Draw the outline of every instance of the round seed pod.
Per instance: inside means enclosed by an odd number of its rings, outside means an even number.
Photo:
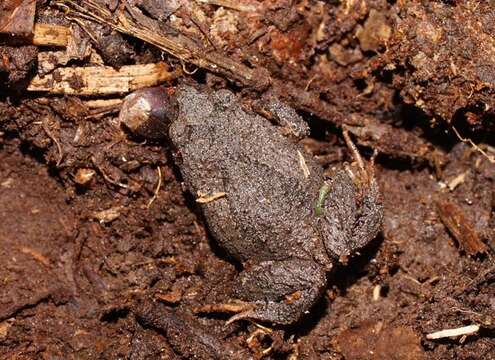
[[[130,94],[125,98],[119,114],[119,122],[133,133],[147,139],[158,140],[167,137],[169,125],[178,117],[178,104],[176,100],[172,95],[172,91],[162,87],[153,87],[138,90]]]

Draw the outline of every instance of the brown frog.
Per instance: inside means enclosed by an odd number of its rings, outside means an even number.
[[[374,172],[373,161],[366,165],[345,131],[344,136],[355,158],[355,164],[346,166],[324,181],[322,169],[293,138],[307,136],[308,126],[293,109],[275,100],[267,101],[265,109],[279,126],[258,115],[244,111],[235,95],[229,91],[198,90],[190,86],[180,86],[171,100],[177,101],[178,111],[169,112],[170,125],[168,135],[175,148],[175,159],[189,191],[197,198],[211,234],[228,255],[242,263],[243,269],[234,287],[236,299],[243,302],[231,302],[239,312],[229,320],[250,319],[285,325],[297,322],[319,299],[326,285],[326,274],[339,259],[350,255],[370,242],[378,233],[382,225],[383,211]],[[214,309],[235,308],[222,303]]]

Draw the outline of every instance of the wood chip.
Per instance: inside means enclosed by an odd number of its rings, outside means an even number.
[[[34,41],[38,45],[53,45],[57,43],[59,48],[64,44],[62,49],[55,51],[39,51],[38,56],[38,75],[42,77],[55,69],[66,65],[73,60],[79,61],[89,59],[93,53],[90,41],[83,33],[82,29],[76,25],[71,26],[70,28],[44,24],[39,24],[35,26],[35,37]],[[39,34],[43,31],[46,35]],[[38,30],[38,26],[41,26],[41,30]],[[97,63],[93,63],[95,66]]]
[[[465,182],[466,177],[469,173],[470,171],[468,170],[463,173],[462,173],[455,177],[447,183],[447,185],[450,191],[456,190],[455,189],[456,187]]]
[[[373,289],[373,295],[372,297],[374,301],[378,301],[380,299],[381,295],[381,285],[376,285]]]
[[[430,340],[439,339],[450,337],[454,337],[463,335],[465,336],[474,334],[478,332],[480,328],[479,325],[470,325],[468,326],[451,329],[447,329],[431,333],[426,335],[426,338]]]
[[[74,181],[78,184],[81,185],[85,185],[89,184],[96,174],[96,171],[90,168],[79,168],[76,173],[74,177]]]
[[[34,31],[32,43],[37,46],[44,46],[65,47],[67,46],[69,39],[71,35],[71,31],[69,27],[51,24],[43,24],[39,23],[34,25]]]
[[[123,66],[118,71],[111,67],[105,66],[92,67],[62,68],[55,70],[54,72],[43,77],[37,76],[33,78],[28,88],[29,91],[44,92],[49,92],[53,94],[63,94],[81,96],[95,96],[127,93],[141,88],[153,86],[172,80],[178,76],[179,72],[170,72],[166,63],[162,62],[153,64]]]
[[[301,152],[299,150],[297,151],[299,159],[299,164],[303,172],[305,178],[309,178],[310,174],[310,172],[305,160]]]
[[[207,194],[200,191],[197,192],[198,197],[196,200],[196,202],[203,204],[215,201],[226,196],[226,193],[224,192],[217,192],[210,195],[211,194]]]
[[[440,218],[451,234],[457,241],[461,249],[471,256],[487,252],[487,246],[481,241],[478,233],[471,222],[466,216],[463,211],[458,205],[451,201],[444,199],[437,198],[435,201]]]
[[[39,252],[31,248],[25,246],[21,246],[19,249],[21,252],[32,257],[37,261],[48,267],[50,266],[50,262],[48,258],[47,258]]]
[[[2,340],[7,337],[8,332],[10,328],[11,328],[14,321],[13,319],[11,319],[1,322],[0,323],[0,340]]]
[[[120,216],[120,212],[122,208],[121,206],[116,206],[105,210],[93,212],[92,217],[96,219],[102,224],[111,222],[118,218]]]
[[[173,287],[169,292],[165,293],[157,293],[155,294],[155,298],[163,302],[170,304],[175,304],[179,303],[182,298],[183,293],[181,289],[177,287]]]

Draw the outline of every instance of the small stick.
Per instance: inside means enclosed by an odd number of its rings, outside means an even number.
[[[59,159],[57,160],[56,167],[58,167],[61,163],[63,159],[63,152],[60,144],[53,134],[51,132],[49,128],[47,123],[47,119],[45,118],[41,123],[43,129],[47,135],[55,144],[57,148],[59,155]]]
[[[39,252],[33,249],[26,246],[21,246],[19,249],[21,252],[32,257],[37,261],[48,267],[50,266],[50,262],[48,258],[47,258]]]
[[[165,82],[170,81],[178,77],[180,73],[176,71],[169,71],[168,65],[163,62],[148,64],[123,66],[118,70],[108,66],[100,66],[69,68],[61,68],[43,77],[37,76],[34,77],[28,87],[28,91],[34,91],[49,92],[53,94],[62,94],[84,96],[90,96],[120,94],[127,93],[141,88],[153,86]]]
[[[481,154],[491,163],[495,163],[495,156],[491,156],[489,155],[482,149],[469,138],[465,138],[461,136],[457,129],[453,126],[452,125],[452,129],[460,141],[461,141],[468,144]]]
[[[94,157],[91,158],[91,159],[94,165],[99,171],[105,180],[110,183],[117,186],[121,187],[125,189],[130,189],[130,187],[129,186],[118,181],[116,181],[111,178],[105,173],[100,165],[99,165]]]
[[[373,296],[372,296],[374,301],[378,301],[380,299],[381,293],[381,285],[376,285],[373,289]]]
[[[303,174],[305,178],[309,178],[310,174],[310,172],[303,155],[302,154],[298,149],[297,151],[299,159],[299,164],[303,172]]]
[[[210,195],[200,192],[198,192],[198,196],[199,196],[196,200],[197,203],[204,204],[209,203],[224,197],[226,196],[226,193],[224,192],[216,192]]]
[[[254,309],[256,306],[251,303],[240,301],[232,301],[234,302],[226,303],[210,304],[204,305],[194,310],[195,313],[213,313],[217,312],[222,313],[237,313],[246,311]]]
[[[157,198],[159,191],[161,187],[162,181],[162,175],[161,170],[159,165],[157,168],[158,176],[158,180],[156,188],[153,196],[150,200],[147,205],[147,208],[149,208],[155,200]]]
[[[448,337],[454,337],[464,335],[469,335],[477,333],[479,331],[480,327],[479,325],[470,325],[468,326],[451,329],[447,329],[431,333],[426,335],[426,338],[430,340],[440,339]]]
[[[365,174],[367,174],[365,169],[364,162],[356,146],[351,139],[349,135],[349,132],[346,127],[344,127],[343,132],[343,136],[347,146],[350,149],[354,159],[356,160],[361,171]]]

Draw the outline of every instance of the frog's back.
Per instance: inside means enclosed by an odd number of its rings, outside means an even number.
[[[311,158],[305,156],[303,150],[280,133],[267,120],[243,111],[232,93],[224,91],[213,93],[202,93],[190,87],[181,87],[177,93],[180,109],[179,117],[170,128],[170,137],[176,148],[182,175],[188,187],[197,198],[200,193],[212,195],[225,192],[225,196],[202,205],[204,215],[212,234],[223,248],[232,256],[242,261],[252,260],[275,260],[290,257],[306,258],[317,256],[320,242],[312,224],[312,214],[321,179],[321,171]]]

